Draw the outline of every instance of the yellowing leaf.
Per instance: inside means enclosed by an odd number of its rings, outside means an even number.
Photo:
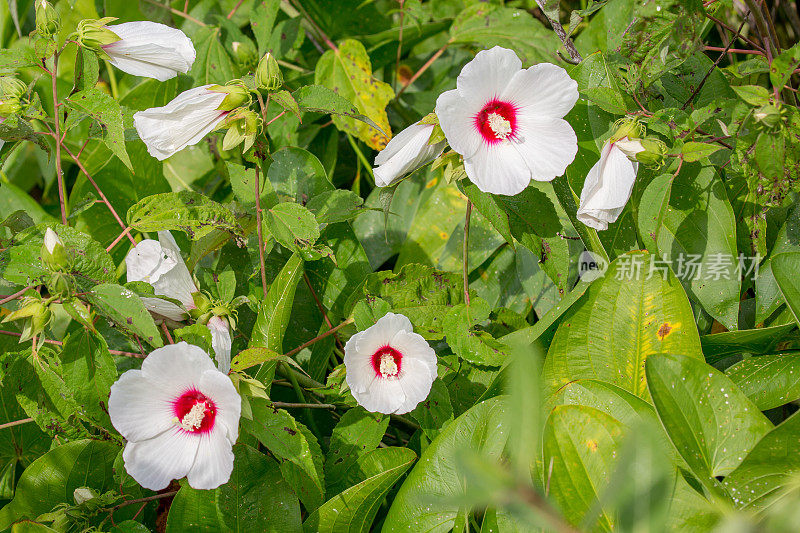
[[[394,92],[390,85],[373,77],[370,59],[364,47],[359,41],[349,39],[342,42],[337,50],[326,51],[317,63],[315,74],[315,83],[329,88],[353,103],[360,113],[376,123],[383,131],[379,131],[363,122],[343,116],[333,116],[333,122],[338,129],[356,136],[373,148],[379,150],[385,146],[391,137],[391,132],[385,107],[394,96]]]

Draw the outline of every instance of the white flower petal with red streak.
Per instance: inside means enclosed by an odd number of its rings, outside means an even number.
[[[184,431],[176,426],[151,439],[139,441],[131,441],[127,443],[123,452],[123,458],[126,470],[142,487],[152,490],[161,490],[167,487],[171,480],[185,477],[194,463],[201,440],[197,436]]]
[[[484,142],[476,127],[475,118],[485,103],[477,100],[471,101],[462,97],[458,90],[454,89],[443,93],[437,98],[435,112],[440,121],[440,125],[451,148],[466,158],[471,157],[483,146]]]
[[[227,374],[230,370],[232,340],[227,321],[220,317],[215,316],[208,320],[207,326],[211,333],[212,341],[212,347],[214,350],[218,368],[220,372]]]
[[[541,63],[519,71],[515,74],[503,91],[499,98],[514,103],[523,115],[542,118],[563,118],[574,106],[578,98],[577,82],[570,78],[566,71],[562,68],[549,63]],[[535,92],[530,89],[536,87]]]
[[[213,399],[217,410],[214,424],[218,424],[225,429],[225,434],[231,445],[235,443],[238,437],[238,428],[241,411],[241,399],[228,376],[216,370],[204,372],[198,383],[198,390],[207,396]]]
[[[209,433],[199,436],[200,441],[195,461],[187,475],[187,481],[192,488],[200,490],[207,490],[214,489],[227,482],[233,469],[234,457],[230,442],[221,428],[216,428]]]
[[[490,49],[478,52],[473,60],[466,64],[457,78],[457,88],[462,97],[468,100],[478,101],[485,103],[500,95],[516,74],[521,69],[522,64],[516,53],[511,50],[496,46]]]
[[[150,77],[163,82],[174,77],[179,73],[187,73],[195,60],[196,53],[191,40],[180,30],[158,23],[147,21],[135,21],[106,27],[121,39],[103,47],[110,59],[110,63],[124,72],[138,76]]]
[[[211,85],[205,85],[181,93],[164,107],[147,109],[133,114],[134,125],[140,138],[146,144],[149,154],[161,161],[186,147],[197,143],[218,126],[228,113],[217,109],[225,98],[227,94],[208,90]]]
[[[577,218],[586,225],[597,230],[607,230],[609,224],[615,222],[624,209],[625,205],[630,197],[638,169],[638,162],[631,161],[625,153],[613,144],[607,142],[603,147],[600,159],[590,170],[585,180],[577,213]]]

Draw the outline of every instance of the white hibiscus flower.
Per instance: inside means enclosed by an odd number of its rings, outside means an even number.
[[[119,40],[102,46],[102,50],[108,55],[110,63],[124,72],[134,75],[153,78],[160,81],[165,81],[174,77],[179,73],[187,73],[194,62],[196,54],[192,41],[180,30],[158,23],[147,21],[135,21],[105,27],[118,36]]]
[[[563,119],[578,99],[577,83],[560,67],[545,62],[522,70],[520,60],[513,51],[499,47],[480,52],[462,70],[457,80],[457,88],[441,94],[436,102],[436,114],[450,147],[463,157],[467,176],[482,191],[496,194],[513,195],[523,191],[532,180],[549,181],[563,174],[577,153],[577,138],[571,126]]]
[[[352,336],[345,345],[346,381],[357,403],[369,411],[387,414],[401,414],[410,411],[428,396],[433,382],[437,376],[437,358],[435,352],[421,336],[413,332],[413,327],[408,318],[400,314],[388,313],[373,326]]]
[[[387,187],[399,181],[405,176],[437,158],[445,148],[446,142],[442,141],[432,145],[428,144],[435,126],[431,124],[422,124],[418,122],[406,128],[391,139],[387,145],[375,158],[375,167],[373,171],[376,185],[380,187]]]

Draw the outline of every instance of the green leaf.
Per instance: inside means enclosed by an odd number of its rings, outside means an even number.
[[[214,84],[223,85],[236,77],[231,59],[219,39],[221,30],[217,27],[205,26],[197,30],[193,36],[196,52],[196,58],[189,74],[193,77],[197,85]]]
[[[303,260],[298,254],[294,254],[284,266],[269,288],[268,293],[261,304],[252,333],[250,341],[250,347],[264,347],[279,353],[283,353],[283,339],[288,325],[297,285],[303,273]]]
[[[210,354],[214,354],[212,343],[211,333],[208,327],[202,324],[195,323],[175,330],[173,331],[177,343],[178,339],[202,348],[206,352]]]
[[[482,192],[477,186],[467,180],[457,182],[459,190],[467,196],[474,206],[510,245],[514,246],[514,241],[509,220],[509,215],[504,211],[502,202],[497,196],[487,193]]]
[[[391,488],[413,463],[417,456],[411,449],[393,447],[375,450],[359,458],[357,463],[354,467],[363,473],[364,480],[330,499],[312,513],[303,524],[304,531],[309,532],[332,533],[341,531],[367,533],[384,498]]]
[[[380,133],[386,133],[375,121],[361,113],[358,108],[349,100],[333,90],[323,85],[309,85],[298,88],[292,95],[302,111],[317,112],[349,118],[363,122],[367,125],[372,127]]]
[[[767,88],[760,86],[747,85],[743,86],[733,86],[731,87],[742,100],[753,106],[759,107],[768,104],[771,94]]]
[[[681,353],[702,360],[699,337],[690,305],[682,288],[671,271],[657,272],[651,277],[646,274],[651,256],[645,253],[630,253],[621,256],[612,262],[602,278],[596,279],[579,302],[573,305],[563,317],[551,344],[544,366],[545,397],[550,396],[569,382],[579,379],[597,379],[611,383],[645,399],[649,399],[645,376],[645,362],[652,355],[662,353]]]
[[[324,501],[325,478],[323,473],[321,452],[319,445],[313,435],[284,410],[275,408],[264,398],[250,398],[253,420],[242,419],[242,425],[245,430],[252,434],[279,460],[284,479],[291,485],[307,510],[312,511],[319,507]]]
[[[431,440],[437,436],[453,421],[454,417],[453,409],[451,404],[449,392],[445,384],[441,379],[437,378],[433,383],[430,391],[426,399],[418,404],[410,414],[419,424],[424,434]]]
[[[800,414],[796,413],[770,431],[756,444],[738,467],[723,480],[723,486],[727,489],[736,505],[741,508],[759,510],[768,506],[778,491],[790,483],[800,470],[800,458],[796,452],[796,444],[800,438]]]
[[[451,43],[471,44],[487,49],[497,45],[514,50],[526,66],[541,62],[556,62],[556,50],[560,47],[560,43],[553,33],[547,29],[529,13],[523,10],[480,2],[463,9],[454,20],[450,28]]]
[[[772,272],[783,296],[797,323],[800,324],[800,284],[798,281],[797,273],[800,268],[800,252],[787,252],[776,255],[772,259]]]
[[[240,352],[234,356],[231,362],[231,371],[242,371],[246,369],[269,361],[281,359],[283,356],[277,352],[263,347],[257,347],[253,348],[249,348]]]
[[[727,376],[700,360],[685,356],[661,354],[648,359],[646,367],[649,388],[659,417],[678,452],[690,467],[702,485],[713,491],[719,492],[716,476],[724,476],[733,471],[756,444],[773,426]]]
[[[448,311],[442,323],[442,327],[448,344],[456,355],[474,364],[489,366],[499,366],[506,362],[508,355],[506,346],[494,339],[489,333],[473,328],[474,325],[483,322],[489,318],[490,308],[486,301],[479,298],[474,298],[469,305],[465,304],[457,304]]]
[[[790,354],[765,355],[747,358],[726,370],[726,374],[759,409],[763,411],[781,406],[800,398],[800,355]]]
[[[488,460],[499,459],[505,445],[508,433],[504,429],[504,410],[502,398],[491,398],[475,405],[447,426],[433,442],[425,449],[417,463],[401,486],[394,499],[384,522],[382,531],[389,533],[397,531],[448,531],[454,524],[461,504],[456,500],[465,494],[463,473],[456,467],[456,454],[470,448],[476,452],[484,454]]]
[[[272,154],[273,160],[268,169],[267,176],[273,187],[280,201],[285,202],[289,201],[304,205],[312,198],[321,193],[335,189],[327,176],[324,168],[316,156],[305,150],[294,147],[285,147]]]
[[[708,157],[717,151],[722,148],[722,146],[709,143],[693,142],[690,141],[683,144],[681,149],[681,153],[685,162],[695,162]]]
[[[300,204],[289,202],[278,204],[266,211],[264,221],[265,227],[280,244],[291,251],[300,254],[306,261],[313,261],[325,256],[331,255],[332,251],[328,247],[315,245],[320,235],[319,224],[313,214]]]
[[[114,461],[120,448],[114,443],[92,440],[79,440],[56,447],[32,463],[23,473],[19,481],[14,499],[0,511],[0,528],[5,529],[13,522],[24,517],[35,517],[52,510],[55,506],[63,503],[74,504],[74,490],[80,487],[89,486],[100,493],[118,488],[114,480],[113,469]],[[122,509],[116,520],[123,520],[133,515],[135,510]]]
[[[242,230],[234,215],[229,209],[199,193],[187,190],[176,192],[156,194],[145,198],[131,207],[127,215],[127,222],[133,229],[144,232],[155,232],[163,230],[179,230],[184,232],[193,240],[197,240],[209,234],[215,229],[226,231],[232,235],[242,235]]]
[[[161,347],[163,343],[158,329],[149,313],[144,306],[140,298],[131,291],[119,285],[108,283],[104,283],[93,288],[86,296],[88,300],[99,312],[105,316],[117,326],[139,336],[155,348]]]
[[[281,91],[274,92],[270,94],[272,100],[286,111],[290,112],[297,117],[298,120],[301,120],[301,113],[297,102],[291,93],[285,90],[279,90]]]
[[[7,141],[29,141],[35,143],[50,156],[50,147],[46,140],[44,135],[37,134],[29,122],[16,115],[8,115],[0,125],[0,140]]]
[[[780,92],[783,88],[787,83],[796,69],[800,64],[800,43],[797,43],[793,46],[783,51],[775,57],[770,65],[770,80],[773,86]]]
[[[602,52],[597,52],[585,58],[579,65],[571,69],[570,74],[578,84],[578,89],[590,102],[608,113],[617,114],[624,114],[628,111],[625,99],[619,88],[618,79],[608,65]]]
[[[324,467],[327,494],[338,494],[350,486],[347,482],[348,471],[355,466],[358,459],[376,449],[381,441],[387,429],[389,422],[389,417],[378,413],[371,413],[360,407],[356,407],[347,411],[338,422],[332,433]]]
[[[229,177],[234,194],[243,207],[248,208],[254,208],[256,203],[255,182],[256,171],[233,162],[226,161],[226,165]],[[266,181],[263,174],[259,172],[260,184],[260,205],[262,209],[268,209],[279,202],[270,182]]]
[[[96,53],[91,49],[84,47],[77,47],[75,59],[75,73],[74,90],[81,91],[90,89],[96,85],[99,75],[99,65]]]
[[[774,353],[776,347],[788,333],[797,328],[793,322],[788,324],[747,330],[730,331],[701,336],[702,349],[707,362],[712,365],[729,355],[740,354],[744,352],[756,355]]]
[[[263,56],[268,50],[269,39],[277,16],[280,5],[280,0],[264,0],[266,1],[257,2],[250,19],[250,25],[258,45],[259,56]]]
[[[73,393],[76,401],[83,406],[87,414],[104,427],[111,428],[111,423],[108,413],[108,399],[111,386],[117,379],[118,374],[114,360],[111,356],[104,338],[84,328],[70,335],[64,343],[61,356],[62,360],[62,374],[65,384]]]
[[[617,453],[623,441],[625,425],[597,409],[583,406],[565,405],[556,407],[550,415],[545,425],[544,436],[544,465],[552,465],[552,470],[548,467],[551,494],[569,521],[575,525],[580,525],[588,513],[600,506],[600,497],[608,483],[608,474],[614,471],[617,465]],[[590,530],[613,531],[616,517],[606,511],[601,511],[595,522],[588,524]]]
[[[236,444],[233,449],[235,457],[233,468],[229,481],[213,491],[195,490],[184,483],[170,505],[166,528],[167,533],[190,531],[197,532],[214,532],[223,531],[242,532],[259,531],[279,533],[300,531],[300,510],[299,503],[290,486],[282,477],[279,465],[275,460],[244,444]]]
[[[360,114],[367,117],[378,126],[377,130],[368,124],[348,117],[337,115],[332,117],[334,124],[340,130],[355,136],[366,143],[371,148],[379,150],[385,147],[391,137],[391,130],[386,112],[386,106],[395,95],[390,85],[373,77],[371,62],[363,45],[358,40],[346,39],[339,44],[338,49],[326,51],[318,61],[315,70],[315,83],[329,88],[352,103]],[[296,97],[302,108],[302,99]]]
[[[738,270],[739,259],[736,240],[736,221],[723,184],[713,166],[702,166],[698,164],[684,164],[680,174],[673,182],[669,207],[664,216],[662,229],[658,235],[658,249],[669,259],[669,263],[691,298],[700,303],[707,312],[730,330],[737,330],[740,294],[740,274]]]
[[[313,213],[319,224],[329,224],[351,220],[364,211],[363,204],[363,199],[358,195],[348,190],[337,189],[330,191],[326,191],[314,197],[306,204],[306,208]]]
[[[639,199],[637,209],[637,227],[641,241],[644,243],[650,253],[657,254],[658,250],[659,235],[662,230],[664,218],[669,206],[673,177],[670,173],[655,176],[646,186]]]
[[[106,93],[95,87],[92,87],[74,94],[66,100],[68,106],[87,114],[100,124],[102,128],[102,139],[111,152],[115,155],[132,171],[133,167],[126,149],[122,109],[117,101]]]
[[[368,276],[363,289],[365,297],[378,297],[386,301],[394,312],[406,315],[415,327],[415,332],[432,341],[443,338],[442,326],[444,317],[452,307],[463,302],[463,285],[461,276],[417,264],[405,265],[397,274],[387,271],[377,272]]]

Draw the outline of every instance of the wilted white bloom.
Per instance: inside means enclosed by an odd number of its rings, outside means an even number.
[[[640,140],[624,137],[614,142],[610,141],[604,144],[599,161],[591,168],[585,180],[576,217],[584,224],[597,230],[607,230],[609,224],[615,222],[623,210],[631,194],[639,164],[635,159],[637,153],[645,151]]]
[[[388,313],[373,326],[352,336],[345,345],[346,381],[357,403],[369,411],[387,414],[401,414],[410,411],[428,396],[433,382],[437,376],[437,361],[436,354],[423,337],[413,332],[413,327],[408,318],[400,314]]]
[[[125,469],[140,485],[153,491],[166,488],[171,480],[186,477],[190,486],[196,489],[213,489],[227,482],[232,471],[234,459],[232,448],[238,437],[238,427],[241,410],[241,399],[229,377],[216,369],[208,355],[198,347],[182,342],[153,350],[144,361],[140,370],[128,370],[112,385],[109,401],[109,414],[113,425],[127,441],[123,454]]]
[[[160,81],[165,81],[174,77],[179,73],[187,73],[195,61],[196,53],[192,42],[181,30],[150,21],[135,21],[105,27],[118,36],[119,40],[101,46],[102,50],[108,55],[110,63],[121,70],[132,75],[154,78]]]
[[[376,166],[373,171],[376,185],[380,187],[386,187],[392,185],[407,175],[437,158],[442,152],[447,144],[444,140],[433,145],[428,144],[435,125],[431,124],[422,124],[418,122],[406,128],[391,139],[384,149],[376,156],[375,161]]]
[[[571,126],[563,119],[578,99],[577,83],[560,67],[545,62],[522,70],[520,60],[513,51],[499,47],[480,52],[462,70],[457,79],[457,88],[443,93],[437,98],[436,111],[442,129],[451,148],[463,156],[467,176],[481,191],[511,196],[523,191],[532,180],[549,181],[563,174],[577,153],[577,138]]]
[[[159,231],[159,241],[149,239],[139,242],[126,256],[127,282],[141,281],[148,283],[153,287],[155,294],[177,300],[182,303],[183,307],[160,298],[150,297],[141,298],[145,306],[152,313],[177,321],[181,321],[188,317],[186,311],[196,308],[193,296],[198,290],[190,273],[181,255],[177,243],[169,231]],[[226,373],[230,370],[231,337],[226,320],[219,317],[212,317],[207,325],[211,333],[212,343],[220,371]]]
[[[149,154],[159,160],[164,160],[186,147],[197,143],[217,127],[231,111],[219,109],[228,94],[210,89],[214,85],[205,85],[181,93],[164,107],[152,108],[137,112],[133,117],[135,127],[139,136],[146,146]]]

